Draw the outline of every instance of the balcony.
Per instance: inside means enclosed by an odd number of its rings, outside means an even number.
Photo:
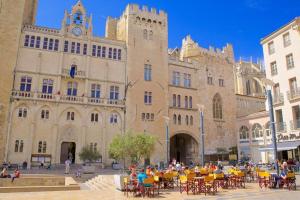
[[[54,100],[55,98],[53,94],[52,93],[48,94],[50,93],[37,93],[37,98],[39,99]]]
[[[298,120],[291,120],[290,123],[291,130],[300,130],[300,119],[296,119]]]
[[[83,103],[84,101],[84,97],[74,96],[61,96],[60,99],[61,101],[70,102],[74,102]]]
[[[124,101],[123,100],[113,99],[107,99],[106,103],[110,105],[124,105]]]
[[[274,106],[279,105],[284,103],[284,95],[281,93],[277,94],[275,94],[273,98],[273,102]]]
[[[286,131],[286,123],[284,122],[278,122],[275,124],[276,132],[279,133],[285,133]]]
[[[85,78],[86,75],[85,71],[77,71],[76,69],[75,75],[75,79],[76,77],[81,78]],[[70,76],[70,69],[62,69],[62,75],[65,76]]]
[[[12,96],[16,98],[33,98],[34,96],[34,92],[28,91],[18,91],[14,90],[13,92],[12,90]]]
[[[293,101],[299,99],[300,99],[300,88],[298,87],[296,88],[295,88],[287,92],[287,94],[289,101]]]

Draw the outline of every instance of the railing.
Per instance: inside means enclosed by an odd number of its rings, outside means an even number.
[[[76,69],[75,73],[75,77],[78,76],[76,77],[81,77],[81,78],[86,76],[86,75],[85,71],[77,71]],[[62,74],[66,76],[70,76],[70,69],[62,69]]]
[[[18,97],[23,98],[32,98],[34,97],[34,93],[30,91],[12,91],[12,95],[13,97],[17,97],[18,99]]]
[[[291,100],[289,101],[294,100],[300,98],[300,88],[296,87],[298,88],[295,88],[287,92],[288,99]]]
[[[124,101],[123,100],[111,99],[107,99],[107,104],[114,105],[124,105]]]
[[[105,103],[105,99],[101,98],[97,98],[89,97],[88,99],[88,103],[97,104],[104,104]]]
[[[291,120],[290,122],[290,126],[292,130],[299,130],[300,128],[300,119],[296,119],[298,120]]]
[[[62,96],[61,95],[60,100],[64,101],[77,102],[84,102],[84,98],[83,97],[75,96]]]
[[[284,95],[281,93],[274,95],[274,97],[273,101],[274,105],[283,104],[284,102]]]
[[[276,130],[277,133],[281,132],[282,133],[286,132],[286,123],[284,122],[278,122],[275,124]]]
[[[51,94],[47,93],[37,93],[37,98],[42,99],[49,99],[47,100],[55,99],[54,95],[50,93]]]

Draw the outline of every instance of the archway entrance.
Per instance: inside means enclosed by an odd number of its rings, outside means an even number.
[[[63,164],[64,164],[67,159],[70,159],[72,163],[75,163],[75,157],[76,147],[76,143],[72,142],[62,142],[61,146],[61,150],[60,163]]]
[[[187,134],[185,134],[181,133],[183,134],[178,134],[170,138],[170,158],[171,160],[175,158],[177,162],[182,162],[186,164],[190,164],[190,162],[197,163],[195,162],[199,162],[198,146],[198,142],[191,136]]]

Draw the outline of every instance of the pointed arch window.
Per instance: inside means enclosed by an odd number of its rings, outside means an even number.
[[[260,124],[256,123],[252,126],[252,136],[255,140],[255,138],[263,137],[263,135],[262,126]]]
[[[181,125],[181,115],[178,115],[178,125]]]
[[[74,24],[81,25],[83,22],[83,17],[81,11],[77,11],[74,15],[73,22]]]
[[[177,117],[175,113],[173,116],[173,123],[176,124],[177,122]]]
[[[214,119],[223,119],[222,103],[222,100],[220,95],[218,94],[216,94],[213,99],[213,115]]]
[[[239,131],[241,141],[242,140],[249,139],[249,131],[248,127],[244,126],[242,126]]]

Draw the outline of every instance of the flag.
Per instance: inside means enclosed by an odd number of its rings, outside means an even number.
[[[77,69],[76,65],[71,65],[70,73],[70,77],[74,79],[75,77],[76,71],[76,67]]]

